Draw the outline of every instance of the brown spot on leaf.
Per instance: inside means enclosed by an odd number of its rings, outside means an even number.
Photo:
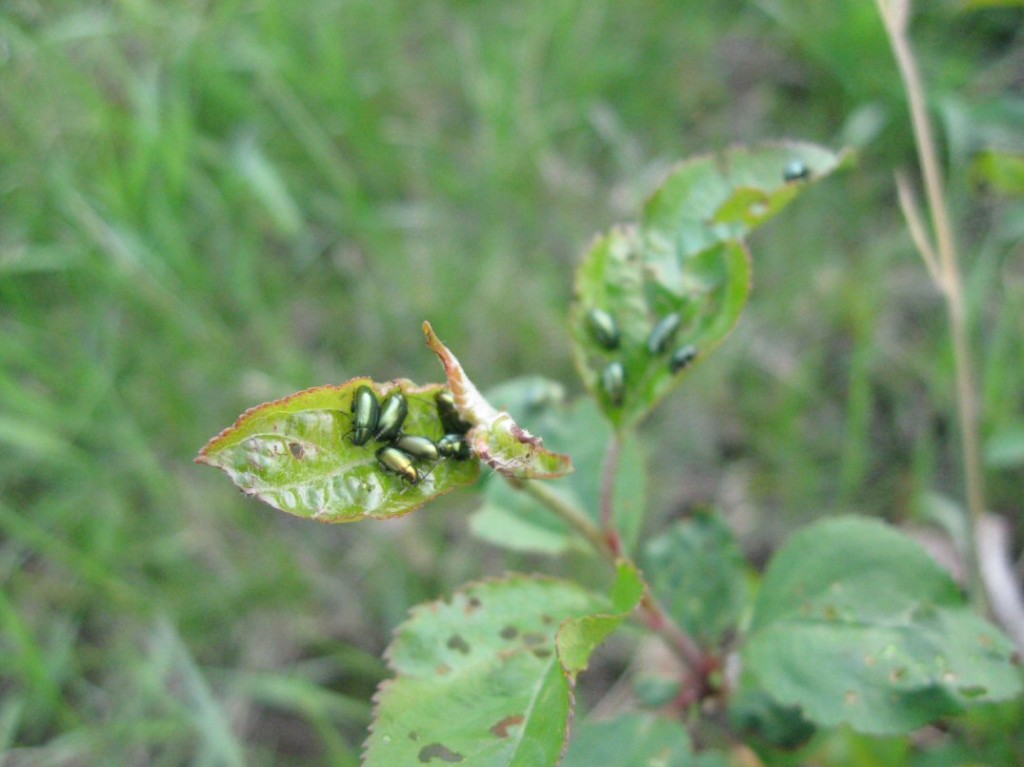
[[[857,692],[853,691],[847,691],[844,695],[844,700],[847,705],[857,705],[860,701],[860,696]]]
[[[305,454],[305,450],[301,443],[295,442],[288,442],[288,448],[292,455],[297,460],[302,460]]]
[[[541,620],[544,625],[550,625],[555,621],[550,615],[546,614],[541,614]]]
[[[471,613],[479,609],[482,605],[482,601],[477,597],[474,596],[469,598],[466,611],[467,613]]]
[[[435,673],[442,676],[446,675],[451,672],[451,667],[446,664],[439,664],[435,669]]]
[[[907,669],[904,667],[898,667],[891,672],[889,676],[890,682],[894,683],[898,683],[902,682],[905,678],[907,674]]]
[[[876,663],[876,657],[870,654],[864,655],[864,664],[869,667],[873,667]]]
[[[552,654],[552,650],[547,648],[536,648],[531,651],[536,657],[542,659],[550,657]]]
[[[453,634],[448,640],[446,644],[448,648],[468,655],[472,649],[466,640],[458,634]]]
[[[514,715],[503,719],[489,729],[491,733],[500,738],[506,738],[509,736],[508,729],[513,726],[520,724],[524,721],[523,715]]]
[[[438,743],[434,743],[424,747],[419,751],[418,758],[421,763],[428,763],[435,759],[450,763],[455,763],[463,761],[464,756],[447,748],[442,744]]]
[[[501,630],[500,635],[501,638],[507,640],[512,640],[518,636],[518,630],[515,626],[511,625],[507,625]]]
[[[539,632],[528,632],[523,635],[524,642],[528,645],[536,645],[546,643],[548,639],[547,635]]]

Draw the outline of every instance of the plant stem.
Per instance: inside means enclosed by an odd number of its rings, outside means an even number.
[[[600,493],[600,515],[601,527],[607,539],[617,555],[621,554],[621,543],[614,524],[614,493],[621,453],[621,442],[617,431],[612,436],[607,449],[603,466]]]
[[[546,484],[536,481],[523,481],[509,479],[510,484],[514,487],[527,493],[537,500],[584,537],[596,551],[610,558],[614,562],[616,554],[598,526],[591,521],[583,511],[554,491]]]
[[[589,519],[583,511],[542,482],[508,479],[512,486],[528,494],[541,503],[580,534],[614,567],[623,560],[636,567],[629,558],[624,556],[610,537]],[[645,592],[639,607],[645,624],[662,638],[677,655],[690,672],[699,677],[705,661],[704,654],[696,642],[674,623],[654,597],[649,587],[645,583]]]
[[[965,554],[970,590],[978,608],[984,608],[985,596],[978,566],[977,531],[985,510],[984,486],[978,429],[979,418],[963,287],[959,269],[955,239],[945,195],[934,135],[926,107],[923,82],[907,35],[907,23],[910,13],[910,0],[877,0],[880,11],[906,91],[933,232],[937,246],[937,265],[929,250],[918,241],[918,248],[946,298],[947,313],[953,344],[956,378],[957,409],[960,426],[968,512],[967,522],[968,536]],[[908,223],[913,230],[915,222],[908,216]],[[921,238],[918,232],[915,242]]]

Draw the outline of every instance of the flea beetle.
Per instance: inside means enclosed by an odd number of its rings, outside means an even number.
[[[685,369],[697,357],[697,350],[695,346],[691,345],[685,345],[674,352],[669,359],[668,364],[671,373],[675,374]]]
[[[460,416],[456,407],[454,397],[451,391],[445,389],[437,392],[435,399],[439,416],[446,433],[457,434],[465,434],[473,426]]]
[[[460,434],[449,433],[442,436],[436,445],[437,449],[443,457],[459,460],[468,460],[471,456],[470,446],[464,436]]]
[[[401,435],[393,442],[393,446],[412,457],[417,459],[437,461],[440,457],[438,446],[433,441],[426,437],[410,435]]]
[[[370,438],[373,433],[377,428],[379,413],[379,405],[375,394],[369,386],[363,385],[356,390],[352,400],[353,444],[357,446],[364,445]]]
[[[412,485],[418,484],[423,477],[412,463],[412,458],[402,451],[390,445],[379,448],[376,452],[377,461],[385,471],[395,474],[406,480]]]
[[[405,397],[400,391],[394,390],[386,397],[381,405],[377,425],[377,429],[374,435],[376,439],[385,442],[390,442],[397,436],[408,413],[408,405]]]
[[[602,347],[608,350],[612,350],[618,347],[620,342],[620,334],[618,326],[614,318],[608,312],[594,307],[587,313],[587,323],[593,339]]]
[[[601,375],[601,385],[608,398],[613,405],[618,406],[623,403],[625,392],[625,369],[621,362],[617,361],[613,361],[604,368]]]
[[[648,350],[651,355],[659,355],[663,353],[667,350],[679,328],[681,323],[681,317],[679,313],[672,312],[660,320],[655,326],[648,338],[647,344]]]
[[[783,171],[783,179],[786,183],[802,180],[807,180],[810,176],[810,170],[806,164],[800,159],[793,159],[786,164]]]

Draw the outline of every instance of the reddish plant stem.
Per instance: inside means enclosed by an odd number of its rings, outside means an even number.
[[[531,495],[585,538],[595,550],[615,568],[622,560],[636,567],[632,560],[622,552],[618,534],[612,529],[601,529],[580,509],[543,483],[534,481],[508,480],[512,486]],[[645,583],[645,593],[638,608],[642,620],[652,631],[660,636],[678,657],[701,689],[706,685],[706,656],[694,640],[671,620]],[[611,467],[613,470],[609,487],[613,487],[618,468],[618,450],[616,446]],[[602,480],[602,496],[606,483]]]
[[[614,493],[621,453],[621,442],[617,431],[612,436],[607,448],[603,465],[600,492],[600,517],[602,529],[607,533],[614,530]]]

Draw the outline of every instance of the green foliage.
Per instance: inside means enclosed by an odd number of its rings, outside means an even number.
[[[676,523],[665,533],[646,542],[640,562],[654,593],[676,623],[705,646],[716,647],[727,633],[738,626],[741,615],[748,605],[747,564],[730,531],[719,516],[709,513],[699,513],[692,519]]]
[[[688,733],[679,722],[650,715],[632,714],[601,722],[586,722],[575,732],[568,751],[562,763],[563,767],[588,767],[599,764],[609,767],[692,767],[696,762],[692,753]]]
[[[617,227],[593,243],[578,269],[570,323],[576,361],[588,389],[617,428],[631,425],[644,416],[679,380],[692,358],[703,358],[731,331],[748,299],[751,281],[749,256],[741,238],[784,208],[808,182],[828,175],[843,163],[843,157],[815,145],[794,143],[734,149],[684,162],[673,170],[646,203],[639,227]],[[612,323],[614,342],[595,328],[595,311],[604,323]],[[791,163],[799,165],[802,177],[787,180],[784,172]],[[609,383],[609,374],[621,364],[622,382]],[[669,332],[663,323],[670,318],[674,319]]]
[[[452,492],[421,513],[377,525],[311,526],[244,497],[218,475],[189,465],[197,446],[246,407],[319,384],[353,378],[440,380],[414,329],[426,316],[487,384],[535,370],[559,382],[574,380],[564,315],[576,256],[593,231],[637,211],[673,158],[766,136],[804,135],[834,146],[857,145],[860,163],[753,236],[757,287],[736,334],[639,433],[624,432],[613,513],[622,539],[639,540],[630,525],[661,532],[665,516],[724,500],[723,515],[759,563],[788,530],[822,513],[876,508],[903,520],[934,487],[955,494],[956,432],[948,422],[952,370],[934,295],[925,290],[891,191],[891,167],[913,163],[895,75],[868,3],[766,3],[527,2],[408,3],[401,0],[220,3],[86,1],[0,4],[0,702],[0,761],[18,763],[355,767],[370,717],[369,697],[386,672],[377,655],[408,609],[488,572],[536,566],[532,558],[480,546],[461,526],[472,495]],[[1000,514],[1018,508],[1023,477],[1015,433],[1024,425],[1024,297],[1016,255],[1022,220],[1017,198],[1019,9],[981,2],[918,4],[913,27],[939,126],[962,241],[983,386],[979,399],[990,452],[989,507]],[[760,753],[766,763],[925,765],[1024,763],[1020,705],[980,706],[892,747],[843,728],[824,730],[799,754]],[[579,433],[560,446],[546,423],[513,413],[517,421],[574,459],[577,472],[553,483],[593,521],[600,520],[597,476],[611,429],[590,400],[566,405],[573,421],[596,423],[597,445]],[[582,679],[575,733],[583,739],[598,686],[616,683],[636,628],[622,632]],[[555,519],[575,555],[540,565],[588,582],[595,567],[579,537]],[[679,721],[678,701],[669,694],[662,720]],[[505,483],[485,470],[485,495]]]
[[[772,560],[757,598],[749,636],[743,655],[746,666],[775,700],[800,707],[809,719],[826,727],[846,723],[859,731],[880,734],[907,732],[939,717],[963,711],[966,706],[1016,697],[1021,691],[1020,673],[1010,665],[1016,651],[1009,640],[965,605],[954,582],[922,548],[878,522],[854,518],[841,518],[817,523],[795,534]]]
[[[705,355],[731,329],[747,300],[751,274],[743,236],[788,203],[806,184],[839,166],[842,157],[810,145],[790,144],[703,158],[680,165],[648,200],[640,228],[615,228],[587,252],[579,268],[571,326],[584,380],[613,429],[610,433],[592,405],[565,406],[559,385],[537,378],[508,383],[492,392],[506,410],[486,399],[427,321],[422,328],[444,369],[457,423],[472,451],[469,461],[442,460],[406,493],[395,467],[370,458],[372,451],[344,439],[346,422],[363,431],[362,443],[376,427],[375,399],[353,405],[355,391],[370,385],[375,397],[399,389],[410,405],[402,430],[436,441],[447,430],[436,398],[441,386],[415,387],[405,380],[375,387],[368,378],[307,391],[252,410],[206,446],[199,459],[224,469],[238,486],[289,512],[330,522],[396,516],[455,486],[474,481],[479,463],[486,463],[511,482],[493,490],[472,523],[478,535],[513,550],[563,554],[578,539],[610,557],[633,550],[643,507],[629,509],[617,480],[643,474],[638,452],[622,440],[626,431],[658,402],[700,348]],[[637,606],[689,666],[690,678],[665,690],[693,704],[724,683],[712,675],[748,608],[747,565],[726,524],[706,512],[647,542],[642,559],[647,581],[629,559],[621,559],[609,602],[571,583],[516,576],[465,588],[448,603],[422,607],[399,631],[387,655],[398,677],[382,686],[364,761],[367,765],[439,761],[483,765],[554,764],[564,750],[573,713],[572,687],[594,652]],[[729,715],[732,725],[778,747],[799,747],[819,726],[845,725],[872,734],[902,733],[977,703],[1005,700],[1020,693],[1020,678],[1006,672],[1013,655],[1012,643],[963,605],[954,582],[925,552],[879,523],[843,517],[806,528],[775,555],[759,590],[742,648],[743,679]],[[524,480],[556,479],[570,472],[572,452],[583,453],[582,472],[520,501]],[[668,750],[656,740],[637,757],[662,762],[689,758],[685,744]],[[510,409],[538,422],[563,455],[519,424]],[[627,480],[625,496],[643,493],[643,484]],[[538,515],[537,503],[559,517],[555,524]],[[624,719],[618,726],[633,734],[637,722]]]
[[[641,587],[636,572],[623,569],[611,601],[591,594],[572,583],[519,575],[471,586],[455,594],[449,602],[420,606],[397,632],[387,656],[398,677],[381,687],[373,732],[366,745],[364,765],[412,764],[437,760],[478,766],[555,764],[567,738],[572,708],[571,680],[585,667],[591,651],[638,601]]]
[[[352,440],[352,401],[355,390],[369,385],[380,398],[398,390],[409,404],[402,431],[437,441],[445,433],[437,411],[435,395],[443,389],[440,385],[418,387],[405,380],[374,385],[369,379],[357,378],[338,386],[322,386],[247,410],[232,426],[210,441],[203,449],[196,461],[221,468],[241,490],[283,511],[322,522],[350,522],[366,518],[387,519],[405,514],[443,493],[474,482],[479,474],[478,462],[441,458],[429,466],[418,460],[422,478],[416,484],[383,468],[375,455],[378,441],[356,446]]]
[[[613,437],[612,430],[592,399],[582,399],[569,405],[560,401],[531,403],[532,392],[540,391],[545,385],[535,379],[525,379],[489,392],[489,399],[506,407],[514,417],[544,435],[545,443],[555,451],[572,455],[575,468],[574,473],[550,483],[552,489],[584,511],[595,524],[599,523],[599,488],[594,478],[600,476],[608,443]],[[519,551],[558,554],[579,543],[563,521],[554,516],[538,501],[512,489],[504,483],[492,483],[485,487],[483,505],[470,519],[475,534],[492,544]],[[639,539],[646,509],[646,493],[643,457],[639,439],[628,435],[622,447],[621,470],[616,477],[613,502],[615,527],[627,551],[633,551]]]

